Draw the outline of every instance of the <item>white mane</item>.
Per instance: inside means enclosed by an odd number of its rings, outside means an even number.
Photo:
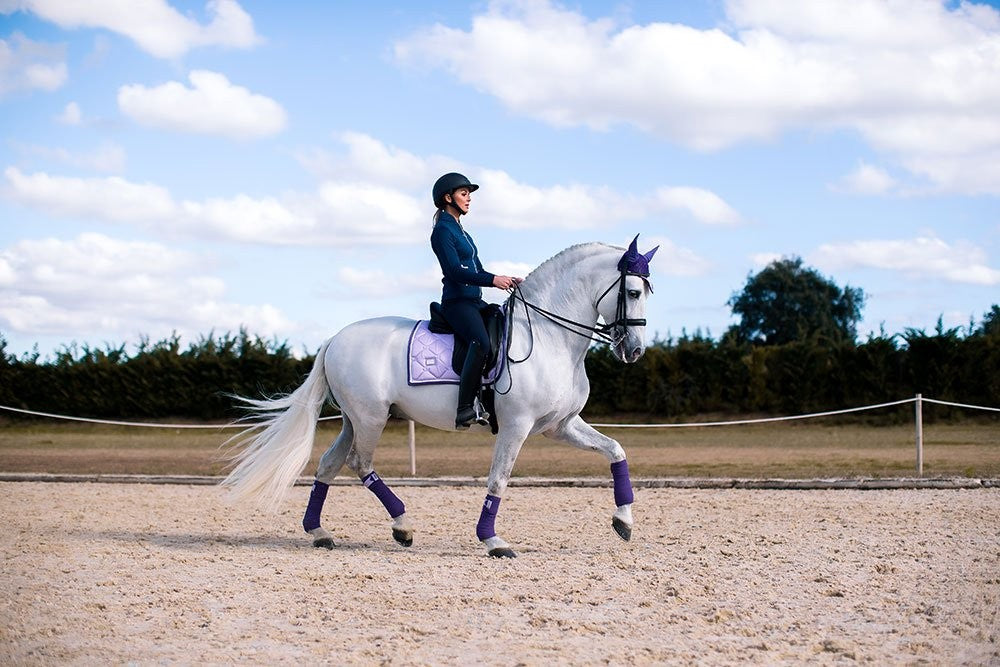
[[[624,249],[601,242],[590,242],[579,244],[566,248],[542,263],[526,276],[526,280],[531,279],[531,284],[538,284],[551,281],[548,276],[553,273],[560,276],[564,271],[567,264],[572,266],[583,260],[609,250],[614,250],[624,252]]]

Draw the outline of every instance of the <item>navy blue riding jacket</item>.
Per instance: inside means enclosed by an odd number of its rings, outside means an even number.
[[[442,304],[457,300],[481,300],[482,294],[481,287],[493,286],[494,274],[485,271],[478,257],[478,252],[474,242],[453,216],[442,210],[431,234],[431,245],[443,272]]]

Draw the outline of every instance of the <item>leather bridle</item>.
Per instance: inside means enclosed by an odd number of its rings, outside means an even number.
[[[615,345],[625,338],[628,326],[646,326],[646,318],[627,318],[627,297],[626,278],[631,275],[640,277],[647,284],[647,277],[633,272],[621,271],[620,275],[598,298],[595,303],[595,309],[599,309],[600,302],[618,285],[618,290],[615,319],[602,325],[590,325],[578,322],[549,311],[525,299],[519,285],[515,286],[505,305],[505,311],[507,315],[507,347],[509,348],[515,302],[520,301],[523,306],[532,342],[527,355],[520,360],[507,359],[512,363],[523,363],[530,356],[533,345],[533,331],[530,318],[530,311],[534,311],[562,328],[589,339],[597,338],[599,342]],[[621,330],[620,335],[615,335],[616,328]]]

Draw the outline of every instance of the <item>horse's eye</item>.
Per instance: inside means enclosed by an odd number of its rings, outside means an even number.
[[[635,289],[631,290],[628,290],[628,296],[633,299],[638,299],[642,293],[638,290],[633,290]]]

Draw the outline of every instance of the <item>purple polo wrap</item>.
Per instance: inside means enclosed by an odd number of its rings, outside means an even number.
[[[616,506],[632,504],[634,500],[634,496],[630,480],[627,461],[623,459],[610,465],[614,483],[614,494]]]
[[[306,532],[320,527],[321,523],[320,516],[328,491],[329,485],[316,480],[313,485],[303,520],[303,527]]]
[[[482,541],[497,536],[494,525],[501,498],[488,494],[485,499],[479,520],[477,524],[476,533],[479,540]]]
[[[379,499],[392,518],[395,518],[405,513],[405,507],[403,503],[389,488],[374,471],[362,480],[363,484]]]

